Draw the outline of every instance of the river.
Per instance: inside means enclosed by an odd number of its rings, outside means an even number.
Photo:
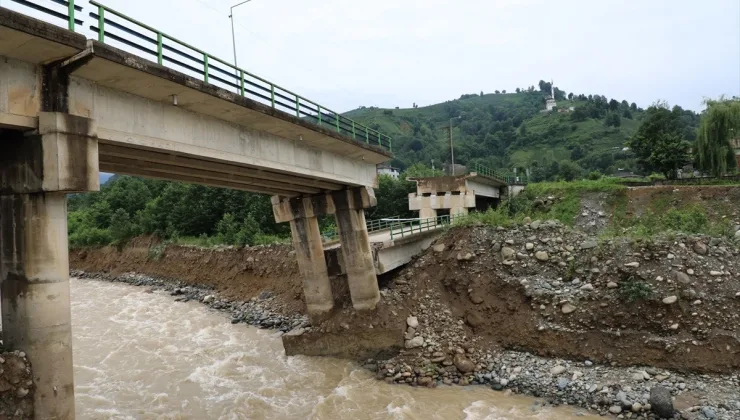
[[[164,293],[148,293],[146,288],[88,280],[71,279],[77,417],[83,419],[423,419],[508,419],[596,419],[573,407],[542,408],[538,400],[495,392],[485,387],[446,387],[426,389],[390,385],[374,379],[372,374],[349,362],[330,358],[286,357],[279,339],[274,332],[258,329],[242,324],[232,325],[228,319],[196,302],[178,303]]]

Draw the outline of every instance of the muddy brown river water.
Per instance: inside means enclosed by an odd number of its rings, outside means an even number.
[[[227,318],[195,302],[177,303],[163,293],[148,293],[145,288],[88,280],[71,279],[77,418],[82,419],[438,419],[492,420],[497,419],[601,419],[572,407],[542,408],[540,400],[495,392],[485,387],[443,387],[435,389],[420,389],[391,385],[375,380],[372,374],[351,363],[337,359],[285,356],[280,340],[274,332],[261,330],[242,324],[232,325]]]

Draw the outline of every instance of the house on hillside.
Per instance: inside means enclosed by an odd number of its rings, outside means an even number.
[[[382,163],[377,166],[377,174],[380,175],[388,175],[395,179],[398,179],[400,174],[400,170],[397,168],[391,167],[390,164],[386,163]]]

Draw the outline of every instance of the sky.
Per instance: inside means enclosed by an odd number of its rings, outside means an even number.
[[[463,94],[523,88],[551,78],[562,91],[602,95],[646,107],[657,100],[699,111],[704,97],[740,96],[740,0],[322,0],[252,0],[234,10],[238,66],[341,113],[362,106],[408,108],[414,103],[423,106],[458,98]],[[233,61],[229,7],[241,0],[101,0],[104,4],[225,60]],[[84,0],[76,0],[85,7],[85,28],[94,21],[86,13],[94,8]],[[22,9],[10,0],[0,0],[0,6]]]

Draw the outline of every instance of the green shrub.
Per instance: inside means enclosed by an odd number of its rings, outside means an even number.
[[[77,230],[69,236],[69,243],[72,248],[83,247],[105,246],[111,243],[113,239],[109,230],[92,227],[86,227]]]
[[[638,280],[633,277],[628,278],[620,283],[619,292],[623,300],[631,303],[640,300],[644,300],[649,298],[653,292],[651,285],[643,281]]]

